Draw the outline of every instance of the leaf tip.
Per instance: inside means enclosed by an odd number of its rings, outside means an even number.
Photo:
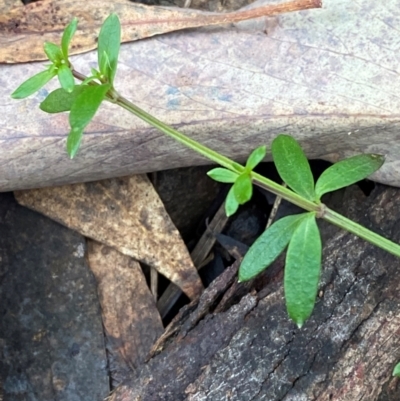
[[[231,217],[235,212],[236,211],[225,210],[226,215],[227,217]]]
[[[239,269],[238,282],[238,283],[242,283],[246,281],[247,281],[246,277],[243,276],[243,271],[242,273],[241,269]]]
[[[301,329],[304,324],[304,321],[302,320],[298,320],[297,319],[296,324],[299,329]]]

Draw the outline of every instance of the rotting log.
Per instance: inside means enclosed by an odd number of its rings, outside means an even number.
[[[372,152],[386,155],[387,161],[382,169],[373,176],[375,180],[400,187],[400,99],[398,51],[400,39],[390,22],[400,18],[399,0],[386,0],[384,5],[374,0],[355,2],[351,0],[324,0],[323,9],[309,10],[222,28],[198,29],[170,34],[122,45],[116,85],[123,95],[160,119],[212,148],[241,161],[257,146],[270,143],[275,135],[285,132],[298,138],[310,158],[321,158],[333,161],[361,152]],[[74,160],[69,160],[65,151],[66,136],[69,130],[67,115],[46,115],[37,108],[48,92],[42,89],[36,96],[19,102],[11,100],[9,96],[19,83],[40,70],[38,63],[10,65],[0,65],[0,115],[0,191],[4,191],[73,183],[206,163],[207,161],[134,117],[110,104],[104,106],[87,129],[80,152]],[[96,54],[92,52],[71,58],[77,71],[88,72],[88,64],[96,63]],[[55,81],[46,90],[56,88]]]
[[[248,287],[235,282],[235,265],[226,270],[205,292],[198,303],[185,307],[155,346],[153,354],[134,377],[130,377],[110,395],[110,401],[180,401],[250,400],[291,401],[396,401],[400,399],[400,381],[390,375],[400,355],[400,260],[353,236],[321,222],[324,241],[323,268],[319,295],[312,318],[299,330],[286,316],[282,286],[282,258]],[[378,185],[368,198],[354,186],[334,197],[338,209],[357,221],[398,242],[400,238],[400,212],[393,206],[400,202],[400,190]]]

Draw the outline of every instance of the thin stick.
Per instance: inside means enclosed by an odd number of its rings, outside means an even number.
[[[282,200],[282,197],[280,196],[276,196],[272,209],[267,222],[266,229],[268,229],[272,224],[276,216],[277,212]],[[283,183],[282,186],[287,187],[286,183]]]
[[[225,213],[225,204],[223,202],[209,225],[196,245],[191,254],[192,259],[195,266],[198,270],[202,265],[202,263],[209,253],[214,245],[216,240],[215,234],[220,233],[225,226],[228,220]],[[182,293],[180,289],[175,285],[171,283],[164,292],[156,304],[162,318],[164,318]]]
[[[158,294],[158,273],[156,269],[152,267],[150,271],[150,286],[151,292],[156,302],[157,302]]]

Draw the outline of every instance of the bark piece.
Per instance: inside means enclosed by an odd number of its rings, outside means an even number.
[[[333,401],[397,401],[400,396],[400,382],[391,376],[392,369],[400,358],[400,338],[399,334],[400,314],[400,260],[348,233],[322,225],[325,241],[320,294],[313,314],[300,331],[288,318],[285,309],[281,282],[272,280],[266,288],[253,295],[248,294],[238,303],[218,312],[210,313],[189,330],[185,330],[185,322],[191,322],[190,313],[175,331],[175,337],[164,349],[144,366],[139,377],[131,378],[112,395],[112,401],[161,400],[210,401],[214,400],[301,401],[306,400]],[[348,216],[399,243],[400,237],[400,214],[394,205],[400,201],[400,190],[378,186],[367,199],[348,189],[338,208],[346,211]],[[211,338],[211,345],[205,342]]]
[[[145,175],[138,175],[129,177],[84,184],[77,184],[61,187],[18,192],[14,195],[20,204],[40,212],[88,237],[112,247],[124,254],[155,268],[183,290],[189,298],[193,299],[201,293],[203,286],[186,248],[177,230],[171,221],[153,187]]]
[[[112,365],[110,369],[113,379],[118,383],[130,370],[134,370],[143,363],[154,343],[163,331],[163,325],[153,297],[150,292],[139,264],[131,258],[122,254],[114,249],[90,240],[88,244],[88,257],[89,265],[97,280],[97,287],[102,313],[103,322],[108,342],[108,350],[111,355]]]
[[[279,16],[252,22],[246,26],[191,31],[166,35],[122,46],[115,86],[126,97],[161,120],[216,150],[243,162],[254,148],[263,144],[269,145],[277,134],[284,132],[299,139],[308,157],[335,161],[362,152],[386,154],[386,163],[372,178],[381,182],[400,186],[400,114],[400,82],[398,78],[400,38],[391,22],[400,19],[398,0],[386,0],[384,4],[375,0],[324,0],[324,8]],[[41,66],[32,63],[20,65],[0,65],[0,113],[2,120],[0,127],[0,191],[31,188],[94,180],[145,172],[210,163],[205,158],[175,142],[136,118],[110,104],[102,105],[92,124],[87,127],[78,157],[71,161],[66,155],[65,143],[69,128],[67,115],[46,115],[37,106],[56,85],[55,81],[31,98],[19,101],[11,100],[9,96],[23,80],[39,71]],[[75,69],[84,73],[97,62],[97,54],[92,53],[71,58]]]
[[[153,365],[151,360],[144,371],[149,372],[149,368],[154,373],[146,377],[143,370],[139,379],[135,382],[133,388],[131,382],[122,384],[110,397],[110,401],[123,400],[136,400],[145,399],[150,401],[161,400],[182,400],[182,394],[176,390],[189,384],[196,376],[204,364],[215,355],[219,348],[223,348],[228,345],[233,333],[240,327],[245,316],[256,305],[256,297],[248,295],[242,299],[241,303],[226,313],[214,318],[214,326],[211,332],[206,319],[196,327],[191,335],[170,346],[168,353],[156,356],[157,364]],[[185,360],[186,364],[176,363],[177,359]],[[194,338],[200,340],[194,342]],[[157,382],[157,378],[163,380]]]
[[[226,13],[212,13],[201,11],[169,7],[148,6],[140,4],[134,4],[128,1],[113,1],[89,0],[78,4],[69,0],[43,0],[14,8],[9,13],[0,15],[0,31],[2,35],[2,51],[0,55],[0,63],[12,63],[42,60],[47,60],[43,50],[44,41],[60,43],[62,33],[67,24],[76,16],[79,20],[79,25],[72,44],[70,54],[78,54],[96,48],[100,26],[110,13],[117,13],[121,19],[122,31],[122,42],[133,41],[172,31],[203,26],[231,23],[262,16],[271,16],[286,12],[298,11],[304,9],[321,7],[321,0],[295,0],[280,4],[274,4],[249,10]]]
[[[102,399],[109,393],[109,379],[104,344],[104,337],[95,281],[85,260],[85,240],[82,236],[63,227],[47,218],[18,205],[11,194],[0,194],[0,384],[6,401],[27,400],[53,401],[58,400],[74,400],[97,401]]]
[[[214,306],[219,296],[227,289],[234,279],[237,273],[239,265],[235,263],[229,267],[215,280],[211,286],[207,287],[198,301],[194,301],[183,307],[173,319],[164,332],[157,341],[149,354],[149,359],[160,353],[164,349],[171,343],[173,338],[179,337],[180,340],[186,336],[187,332],[193,328]]]

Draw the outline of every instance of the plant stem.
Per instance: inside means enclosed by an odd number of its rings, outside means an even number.
[[[318,217],[322,218],[331,223],[358,236],[400,258],[400,245],[393,242],[375,233],[328,208],[322,203],[318,204],[312,201],[306,199],[287,188],[252,171],[251,176],[254,184],[265,189],[306,210],[316,212]],[[110,102],[115,103],[124,108],[141,119],[182,144],[207,158],[215,163],[239,174],[245,171],[245,167],[224,156],[167,125],[132,103],[113,89],[111,89],[107,95]],[[84,81],[86,77],[73,69],[73,75],[78,79]]]
[[[306,210],[317,212],[318,216],[337,226],[354,234],[385,250],[394,255],[400,257],[400,246],[335,212],[324,205],[315,203],[306,199],[287,188],[268,179],[252,171],[252,180],[254,184],[271,192]],[[243,166],[188,137],[157,119],[138,107],[122,96],[114,97],[114,102],[174,139],[212,161],[230,170],[241,174],[245,169]]]
[[[118,96],[114,98],[115,103],[119,105],[137,116],[143,120],[172,138],[191,149],[204,156],[210,160],[230,170],[240,174],[245,171],[245,167],[192,139],[162,122],[138,107],[122,96]],[[307,210],[311,211],[320,212],[321,206],[304,198],[287,188],[256,173],[251,173],[254,184],[264,188],[273,193]]]
[[[348,231],[365,240],[377,246],[398,257],[400,257],[400,246],[397,244],[389,240],[349,219],[328,208],[325,206],[324,214],[323,215],[323,219],[343,229]]]

